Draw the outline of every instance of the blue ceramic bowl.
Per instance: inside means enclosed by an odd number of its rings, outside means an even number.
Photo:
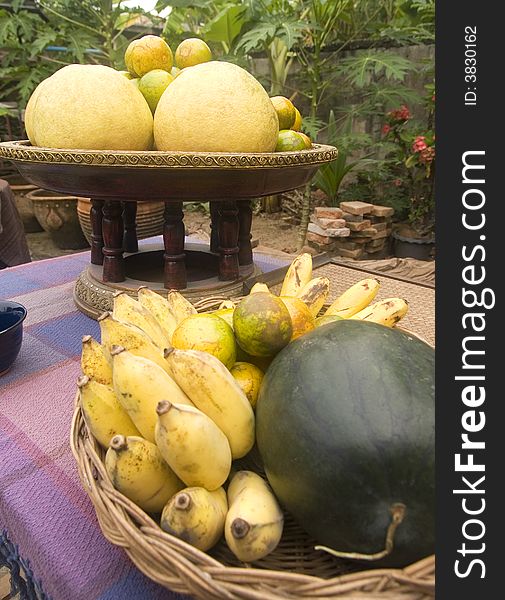
[[[6,372],[12,365],[17,357],[22,344],[23,330],[23,322],[27,314],[26,308],[21,304],[11,301],[0,300],[0,376]]]

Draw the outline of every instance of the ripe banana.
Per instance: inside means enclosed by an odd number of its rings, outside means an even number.
[[[369,306],[351,317],[351,319],[355,319],[368,321],[378,323],[392,328],[396,323],[402,319],[408,311],[408,303],[406,300],[399,298],[390,298],[388,299],[384,299]]]
[[[215,423],[206,415],[195,407],[173,404],[167,401],[163,401],[158,403],[157,410],[158,418],[155,430],[155,441],[164,459],[181,480],[188,486],[197,486],[206,488],[210,491],[219,488],[226,480],[229,474],[231,466],[231,452],[227,438]]]
[[[202,351],[167,349],[165,353],[166,359],[175,380],[188,396],[195,406],[211,418],[227,437],[230,446],[233,459],[245,456],[253,446],[255,434],[255,423],[253,410],[246,396],[237,382],[225,366],[214,356]]]
[[[168,373],[169,371],[167,364],[163,356],[163,350],[156,346],[147,334],[136,326],[128,324],[115,320],[109,312],[102,314],[98,319],[101,331],[101,339],[107,361],[112,362],[110,352],[113,345],[121,346],[136,356],[141,356],[154,362]]]
[[[136,356],[120,347],[114,347],[111,352],[113,363],[113,387],[119,401],[137,427],[143,437],[151,442],[155,442],[155,426],[157,421],[156,406],[162,400],[168,400],[181,404],[191,404],[190,400],[170,376],[154,362],[143,357]]]
[[[159,513],[173,495],[184,488],[184,484],[180,481],[163,459],[156,445],[140,437],[117,435],[111,439],[105,458],[105,467],[114,487],[145,511],[152,513]]]
[[[218,308],[218,310],[230,309],[234,309],[236,305],[236,303],[230,300],[225,300],[221,302]]]
[[[312,256],[308,253],[303,253],[295,258],[289,267],[283,281],[282,287],[279,296],[296,296],[299,291],[309,282],[312,277]]]
[[[253,285],[253,286],[250,291],[250,295],[251,294],[259,292],[266,292],[270,293],[270,291],[267,285],[263,283],[259,282],[258,282]]]
[[[297,297],[306,304],[314,317],[316,317],[323,306],[329,294],[330,288],[330,280],[326,277],[316,277],[312,279],[298,292]]]
[[[168,336],[162,329],[155,317],[138,301],[134,299],[125,292],[119,292],[114,295],[113,311],[112,314],[115,319],[122,322],[137,326],[149,336],[155,345],[157,345],[162,350],[170,345],[170,340]]]
[[[140,436],[139,432],[130,418],[119,402],[111,386],[103,384],[84,375],[80,377],[77,382],[84,419],[91,433],[104,448],[108,448],[111,438],[118,434],[129,436]]]
[[[170,305],[166,299],[159,294],[146,287],[141,287],[138,291],[138,300],[143,307],[151,313],[158,323],[170,342],[174,330],[177,326],[177,321],[171,310]]]
[[[107,385],[112,385],[112,369],[105,355],[102,345],[95,340],[89,335],[85,335],[82,339],[82,343],[81,366],[83,374],[95,380],[99,383]]]
[[[372,278],[368,278],[360,281],[349,288],[339,297],[334,301],[325,313],[325,315],[336,315],[344,318],[348,318],[354,315],[369,305],[379,291],[380,283],[377,279]]]
[[[238,471],[230,482],[228,489],[228,498],[229,508],[225,522],[225,537],[229,548],[238,559],[244,562],[250,562],[258,560],[266,556],[276,548],[281,538],[283,529],[283,514],[275,497],[268,485],[259,475],[250,471]]]
[[[218,542],[223,533],[225,519],[228,507],[226,493],[222,487],[211,492],[201,487],[188,487],[174,495],[163,510],[160,525],[163,530],[185,541],[203,551],[207,551]]]
[[[175,318],[177,323],[178,324],[187,317],[193,314],[197,314],[197,311],[193,305],[181,294],[175,290],[171,290],[168,294],[167,299],[171,309],[171,311]]]

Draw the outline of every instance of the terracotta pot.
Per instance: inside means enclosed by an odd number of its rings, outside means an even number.
[[[88,247],[88,244],[84,236],[80,226],[77,214],[77,207],[78,197],[74,196],[69,196],[41,189],[37,189],[28,193],[27,196],[33,203],[34,213],[38,221],[44,230],[49,233],[56,246],[61,249],[72,249],[76,250]]]
[[[43,231],[43,230],[34,213],[33,201],[29,198],[27,194],[32,191],[37,189],[37,186],[29,184],[17,185],[11,184],[10,186],[14,196],[18,212],[22,220],[24,229],[26,233],[34,233]]]
[[[137,231],[137,238],[142,239],[162,234],[164,221],[164,202],[145,201],[147,202],[137,202],[137,215],[136,219]],[[89,244],[91,244],[91,231],[92,231],[90,219],[91,201],[85,198],[79,198],[77,206],[78,217],[81,228]]]
[[[413,238],[402,235],[394,230],[392,234],[394,247],[394,253],[396,257],[403,258],[408,257],[426,261],[432,259],[435,242],[434,238],[423,239]]]

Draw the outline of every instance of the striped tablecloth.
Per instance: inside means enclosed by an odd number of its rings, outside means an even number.
[[[78,275],[89,262],[89,252],[31,263],[0,271],[0,298],[16,300],[28,308],[22,349],[11,371],[0,379],[0,564],[9,564],[14,572],[21,566],[28,575],[34,596],[46,596],[55,600],[130,600],[179,599],[183,596],[169,592],[141,574],[121,549],[112,545],[102,536],[92,505],[80,484],[75,464],[69,446],[69,435],[76,381],[80,371],[79,357],[82,335],[89,334],[99,337],[98,324],[76,310],[72,298],[73,285]],[[286,260],[257,254],[255,260],[265,272],[286,264]]]

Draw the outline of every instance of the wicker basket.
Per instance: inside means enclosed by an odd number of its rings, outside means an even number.
[[[253,565],[244,565],[233,556],[223,540],[207,554],[162,530],[152,518],[113,487],[104,467],[104,451],[90,433],[84,421],[77,395],[71,430],[71,448],[77,462],[80,479],[94,506],[103,535],[112,543],[122,547],[136,566],[147,576],[159,584],[176,592],[186,593],[203,600],[301,600],[305,599],[372,600],[427,600],[435,596],[435,559],[433,555],[403,569],[383,569],[359,570],[355,563],[336,558],[326,553],[314,550],[315,542],[286,514],[282,540],[275,551]],[[215,309],[224,298],[211,298],[195,305],[200,312]],[[250,462],[245,467],[255,470],[260,469]]]

